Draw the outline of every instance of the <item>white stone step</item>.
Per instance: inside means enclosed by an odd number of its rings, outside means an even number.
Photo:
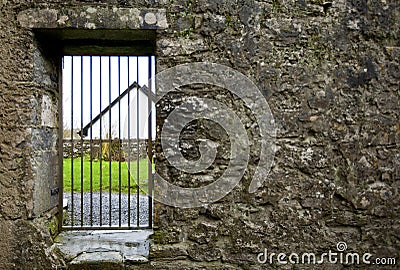
[[[121,231],[117,230],[93,230],[91,231],[65,231],[56,237],[55,244],[63,254],[66,261],[68,261],[71,267],[76,267],[84,265],[95,265],[98,263],[105,264],[135,264],[148,262],[150,243],[151,240],[149,238],[153,230],[125,230]]]

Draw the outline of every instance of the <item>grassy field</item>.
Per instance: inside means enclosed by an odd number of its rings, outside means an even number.
[[[72,165],[73,164],[73,187],[74,191],[81,191],[81,158],[74,158],[73,162],[72,164],[71,158],[65,158],[63,162],[63,173],[64,191],[66,192],[71,191]],[[100,191],[100,180],[102,183],[102,190],[108,192],[110,185],[110,162],[106,161],[102,161],[101,166],[101,174],[100,171],[100,161],[92,161],[92,191]],[[128,180],[130,176],[130,182],[131,192],[136,192],[137,188],[137,162],[135,161],[130,164],[131,173],[129,177],[128,162],[121,162],[121,193],[128,193]],[[139,176],[141,193],[144,193],[143,190],[147,190],[148,168],[147,159],[141,159],[139,162]],[[89,159],[83,158],[83,192],[90,191],[90,185],[91,187],[90,178],[91,164]],[[119,162],[113,161],[111,163],[111,188],[112,192],[119,192]]]

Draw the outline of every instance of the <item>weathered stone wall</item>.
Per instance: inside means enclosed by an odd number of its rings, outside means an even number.
[[[0,104],[1,109],[0,126],[0,233],[2,237],[0,244],[0,269],[51,269],[53,265],[62,265],[57,259],[51,255],[51,233],[56,233],[57,226],[54,207],[58,201],[57,194],[51,195],[51,189],[58,187],[58,121],[58,62],[44,55],[46,52],[34,38],[33,33],[21,28],[16,19],[17,14],[24,6],[24,2],[2,1],[0,7],[1,46],[0,51]]]
[[[109,150],[108,146],[110,142],[109,140],[103,140],[95,139],[91,141],[89,140],[84,140],[82,141],[78,139],[72,141],[64,139],[63,142],[63,158],[79,157],[83,154],[85,156],[90,157],[93,159],[100,159],[102,155],[102,152],[106,151],[105,156],[109,156]],[[118,141],[120,140],[113,139],[111,142],[113,149],[111,154],[115,156],[114,160],[121,158],[125,160],[136,160],[139,150],[139,159],[147,158],[147,140],[142,139],[138,141],[134,139],[130,141],[126,140]],[[101,158],[105,158],[104,156]]]
[[[4,239],[0,243],[0,269],[45,269],[58,262],[50,254],[51,237],[39,216],[48,209],[35,204],[35,188],[51,175],[48,164],[56,158],[57,125],[52,116],[57,117],[57,63],[39,60],[52,58],[42,56],[25,16],[17,20],[18,15],[32,8],[80,8],[84,5],[103,7],[141,7],[166,9],[168,28],[157,32],[157,64],[158,72],[182,63],[206,61],[227,65],[245,74],[261,89],[270,106],[277,125],[277,147],[273,167],[264,184],[253,194],[248,194],[248,186],[257,163],[260,141],[251,112],[241,101],[224,90],[211,87],[201,87],[200,96],[214,98],[237,111],[241,120],[249,123],[246,127],[252,143],[248,169],[239,185],[219,202],[195,209],[180,209],[157,204],[154,240],[149,268],[168,269],[264,269],[274,266],[258,264],[256,256],[266,248],[271,252],[315,252],[319,254],[334,250],[339,241],[347,242],[349,251],[361,253],[370,252],[375,257],[399,257],[399,217],[400,139],[399,111],[400,51],[399,33],[400,4],[397,0],[375,1],[359,0],[319,1],[315,0],[225,1],[204,0],[190,1],[13,1],[0,1],[0,94],[1,112],[0,127],[0,232]],[[190,159],[198,159],[197,138],[208,138],[221,143],[214,166],[205,172],[209,177],[185,174],[169,166],[157,144],[156,169],[162,176],[182,186],[193,187],[207,184],[224,169],[229,138],[214,124],[203,120],[189,126],[181,137],[190,146],[183,149],[183,155]],[[185,96],[193,95],[193,88],[168,96],[158,111],[158,126],[162,125],[172,108],[185,101]],[[142,27],[140,20],[134,26],[120,21],[113,26],[125,28]],[[75,19],[76,25],[91,28],[93,24],[83,24],[80,12]],[[343,269],[342,265],[323,264],[319,269]],[[71,23],[65,17],[54,23],[61,27],[63,22]],[[51,106],[45,110],[49,100]]]
[[[173,1],[168,8],[169,29],[159,34],[157,42],[159,71],[178,64],[199,61],[209,61],[227,65],[245,74],[262,90],[272,110],[277,126],[277,148],[273,167],[264,184],[253,194],[248,194],[248,186],[259,155],[256,130],[246,128],[254,143],[248,169],[239,186],[219,202],[201,208],[187,209],[159,206],[156,213],[158,229],[155,233],[152,257],[154,265],[164,269],[267,269],[279,266],[257,263],[257,255],[266,248],[269,253],[314,252],[320,255],[330,250],[335,251],[339,241],[347,242],[348,251],[373,254],[373,258],[380,257],[399,257],[399,240],[395,235],[399,233],[399,141],[399,83],[400,65],[399,30],[400,4],[395,1],[306,1]],[[202,182],[198,174],[191,177],[172,168],[159,152],[157,163],[158,171],[172,182],[185,187],[203,186],[210,182]],[[184,138],[196,145],[196,138],[207,138],[226,145],[222,131],[218,140],[213,132],[216,127],[209,123],[196,123],[186,129]],[[207,88],[194,95],[212,97],[236,110],[241,117],[254,121],[243,109],[241,102],[224,92]],[[214,176],[220,175],[220,169],[225,162],[222,147],[212,168],[206,172]],[[162,125],[170,110],[160,107],[158,124]],[[342,269],[343,265],[326,263],[317,269]],[[188,158],[198,158],[198,152],[182,149]],[[173,108],[184,101],[176,96],[170,99]],[[362,265],[363,268],[373,269],[377,266]],[[284,269],[291,269],[295,265],[280,266]],[[172,260],[166,267],[164,263],[166,258]],[[194,92],[187,91],[188,97]]]

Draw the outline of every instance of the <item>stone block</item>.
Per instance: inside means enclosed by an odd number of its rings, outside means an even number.
[[[21,26],[27,28],[36,28],[47,29],[62,28],[93,29],[164,29],[168,27],[165,9],[148,9],[126,8],[110,7],[88,6],[77,6],[74,8],[47,9],[33,9],[25,10],[19,13],[17,19]]]
[[[69,269],[83,270],[94,269],[103,269],[108,270],[115,269],[124,269],[123,262],[123,258],[119,252],[110,251],[106,252],[102,252],[84,253],[80,255],[74,259],[69,263]]]

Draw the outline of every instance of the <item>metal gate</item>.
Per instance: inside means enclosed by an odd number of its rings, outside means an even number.
[[[63,56],[62,89],[63,101],[62,110],[63,124],[62,128],[63,138],[62,148],[63,158],[63,182],[60,188],[63,201],[60,211],[64,211],[62,229],[146,229],[152,227],[153,207],[152,195],[153,191],[153,172],[152,151],[155,132],[155,87],[153,78],[155,73],[155,56]]]

